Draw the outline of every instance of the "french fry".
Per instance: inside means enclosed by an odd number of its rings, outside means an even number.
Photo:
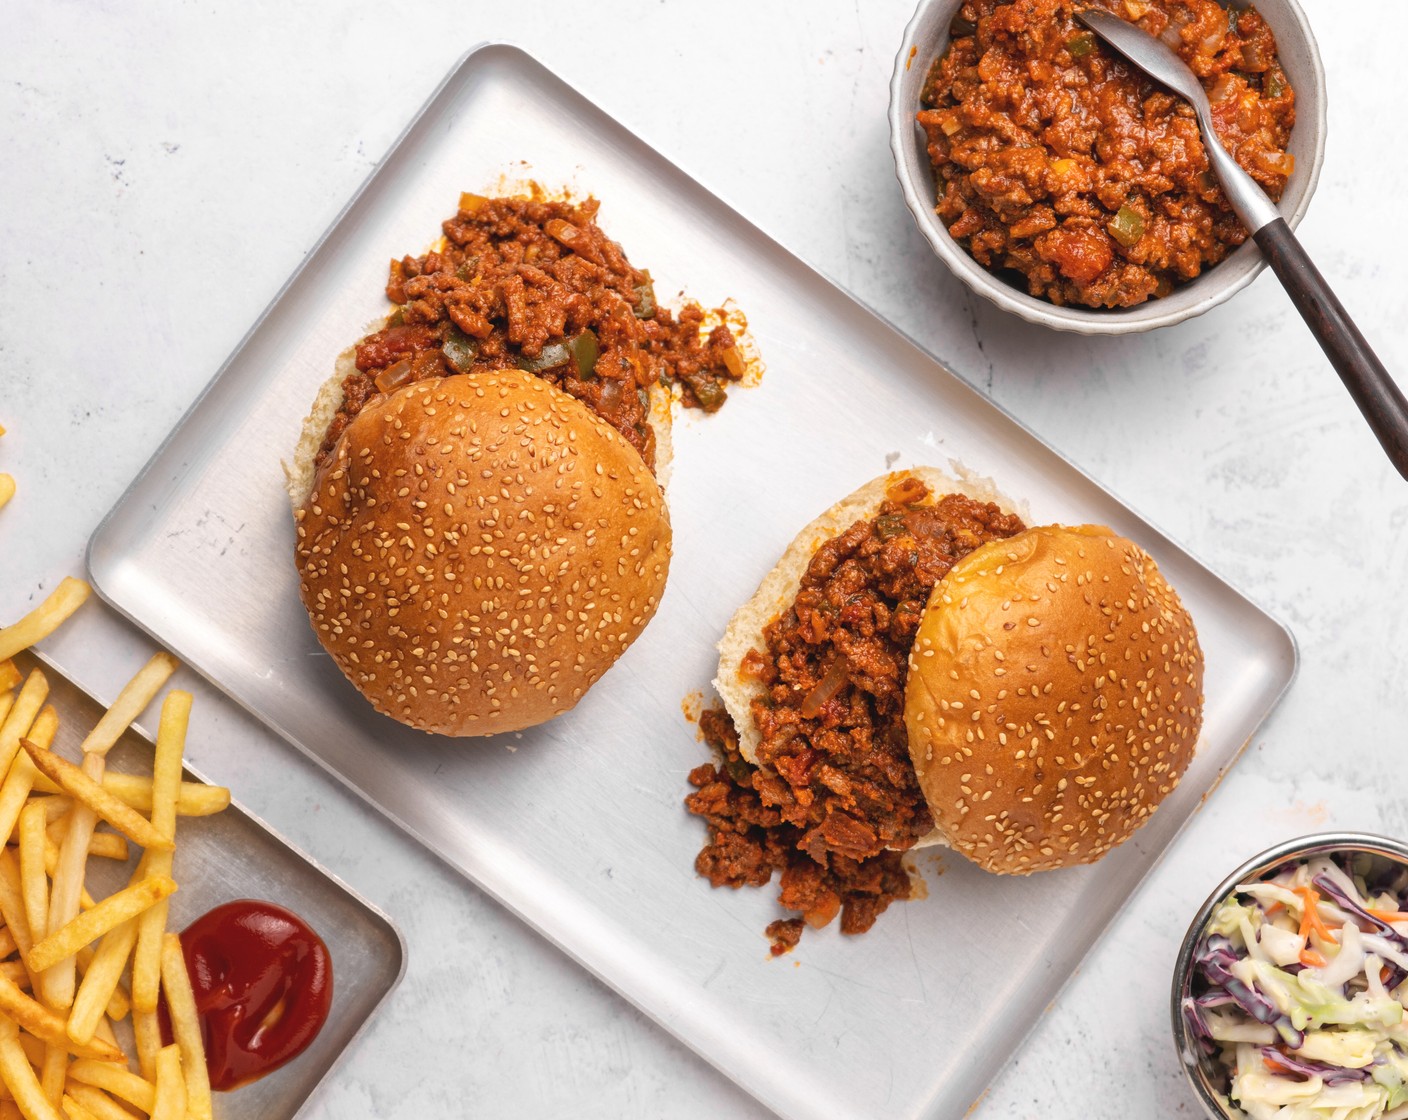
[[[130,918],[105,935],[79,987],[71,1009],[66,1029],[70,1038],[77,1042],[85,1042],[91,1039],[98,1023],[108,1006],[132,951],[137,936],[137,921]]]
[[[57,929],[78,915],[82,902],[89,842],[97,821],[97,813],[87,805],[75,804],[67,820],[67,828],[54,870],[49,913],[46,928]],[[51,967],[40,979],[46,1003],[56,1008],[67,1008],[72,1004],[75,990],[75,961],[71,956]],[[84,754],[81,771],[92,781],[100,782],[105,766],[105,758],[101,753]]]
[[[20,836],[19,855],[22,894],[31,937],[35,940],[43,939],[47,930],[48,886],[44,858],[46,836],[42,805],[29,804],[21,811],[19,823]]]
[[[0,926],[0,959],[6,958],[16,951],[17,946],[14,940],[13,935],[8,928],[4,926]]]
[[[88,855],[120,862],[125,862],[129,859],[130,853],[128,842],[126,838],[117,833],[95,832],[89,841],[88,850]]]
[[[229,806],[231,798],[229,788],[194,782],[182,781],[177,804],[177,816],[207,816],[220,812]],[[152,779],[139,775],[109,771],[104,774],[102,785],[104,789],[135,810],[141,813],[150,813],[152,805]],[[35,778],[33,790],[40,793],[64,796],[64,791],[55,783],[42,774]]]
[[[144,1010],[155,1010],[160,982],[162,937],[166,931],[165,926],[168,907],[159,903],[146,911],[139,920],[137,942],[134,948],[131,970],[131,990],[133,1005]],[[166,853],[152,853],[153,874],[170,876],[170,856]]]
[[[122,1049],[111,1023],[105,1018],[100,1020],[98,1027],[94,1035],[95,1040],[111,1045],[115,1049]]]
[[[18,686],[23,679],[23,675],[11,658],[0,662],[0,691],[9,690]]]
[[[8,690],[11,686],[6,686],[6,690],[0,692],[0,726],[2,726],[6,720],[13,705],[15,698],[14,693]],[[7,662],[3,664],[12,666],[14,662]]]
[[[16,485],[13,476],[7,473],[0,473],[0,508],[3,508],[13,497],[16,491]]]
[[[61,1106],[68,1120],[99,1120],[96,1116],[72,1097],[68,1092],[62,1098]]]
[[[101,1089],[113,1096],[130,1103],[149,1115],[154,1108],[156,1089],[152,1082],[116,1064],[81,1059],[72,1063],[69,1069],[69,1077],[75,1081]]]
[[[182,690],[174,690],[164,699],[153,764],[151,824],[166,837],[174,839],[177,816],[177,803],[181,786],[182,760],[192,702],[192,694]]]
[[[50,1103],[20,1043],[18,1023],[0,1016],[0,1076],[27,1120],[64,1120],[62,1114]]]
[[[52,840],[46,835],[44,854],[44,862],[46,873],[52,879],[54,873],[57,868],[59,859],[59,850]],[[80,902],[83,909],[90,909],[96,904],[85,888],[81,893]]]
[[[0,1120],[25,1120],[23,1114],[13,1099],[7,1099],[0,1100]],[[80,1116],[79,1118],[70,1118],[70,1120],[86,1120]]]
[[[0,630],[0,660],[8,659],[53,633],[90,596],[91,588],[87,582],[73,577],[66,577],[42,603],[16,623]]]
[[[137,1053],[139,1070],[144,1078],[154,1082],[156,1074],[156,1057],[162,1046],[160,1026],[156,1012],[144,1012],[134,1007],[132,1011],[132,1026]]]
[[[106,1015],[110,1020],[115,1022],[126,1018],[130,1011],[130,997],[120,981],[115,987],[106,1007]],[[81,976],[86,974],[96,956],[95,951],[90,947],[86,947],[77,954],[78,968]]]
[[[79,948],[91,942],[123,922],[144,912],[157,902],[168,897],[177,889],[175,881],[163,876],[152,876],[110,895],[90,910],[81,914],[58,930],[51,932],[44,940],[34,944],[25,957],[33,972],[40,973],[66,957],[75,956]]]
[[[176,806],[181,780],[181,762],[192,700],[191,693],[177,690],[168,694],[163,703],[154,758],[152,786],[153,790],[152,827],[175,846]],[[163,946],[168,906],[160,901],[143,914],[139,921],[138,936],[132,963],[132,998],[134,1006],[147,1011],[156,1008],[162,970]],[[148,874],[170,876],[172,871],[172,853],[153,850],[147,853]]]
[[[27,754],[19,754],[9,765],[9,771],[0,790],[0,835],[8,837],[15,830],[19,816],[30,794],[34,778],[38,772]],[[46,749],[51,745],[57,729],[57,718],[49,722],[43,718],[46,712],[51,712],[52,708],[45,708],[31,729],[31,741]]]
[[[7,849],[0,849],[0,913],[20,952],[22,961],[33,944],[27,918],[25,914],[20,872],[17,861]],[[32,985],[35,978],[31,972],[30,980]]]
[[[179,1048],[175,1044],[161,1048],[157,1056],[157,1072],[154,1104],[150,1115],[152,1120],[186,1120],[186,1092]]]
[[[176,933],[167,933],[163,942],[161,966],[162,982],[171,1023],[173,1039],[180,1050],[186,1079],[186,1113],[188,1120],[212,1120],[213,1106],[201,1026],[179,937]]]
[[[65,793],[94,810],[97,815],[143,848],[170,851],[173,846],[171,841],[156,831],[146,819],[102,788],[72,763],[48,750],[43,749],[28,739],[22,739],[21,744],[36,768],[61,787]]]
[[[88,1115],[96,1120],[134,1120],[133,1114],[110,1098],[100,1089],[78,1082],[70,1081],[66,1089],[66,1095],[86,1111]]]
[[[106,754],[141,713],[152,701],[179,665],[175,658],[163,651],[152,657],[147,663],[128,683],[81,744],[82,753]]]
[[[35,1037],[22,1031],[20,1035],[21,1046],[31,1066],[37,1070],[42,1064],[47,1044]]]
[[[30,978],[27,970],[21,961],[5,961],[0,963],[0,974],[6,977],[22,989],[28,988],[30,984]]]
[[[145,1011],[154,1010],[157,1005],[162,967],[162,940],[165,933],[168,904],[161,900],[145,911],[138,920],[137,940],[133,952],[131,970],[131,997],[134,1006]],[[172,853],[152,851],[146,854],[149,874],[170,877],[172,869]]]
[[[0,728],[0,771],[7,770],[19,747],[19,739],[28,732],[43,706],[48,694],[48,680],[40,670],[34,670],[29,676]]]
[[[0,976],[0,1018],[0,1022],[11,1021],[23,1027],[27,1032],[43,1042],[60,1046],[80,1057],[87,1057],[105,1061],[124,1061],[121,1049],[97,1038],[89,1043],[76,1043],[68,1037],[65,1028],[65,1019],[27,995],[5,977]]]
[[[43,1063],[40,1070],[40,1080],[41,1088],[49,1102],[57,1108],[60,1104],[69,1064],[69,1056],[65,1048],[51,1044],[47,1046]]]

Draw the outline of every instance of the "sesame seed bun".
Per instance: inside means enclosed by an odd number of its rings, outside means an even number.
[[[377,709],[415,728],[451,736],[481,736],[535,725],[571,709],[642,631],[659,605],[669,565],[672,534],[661,488],[632,446],[580,402],[527,372],[503,370],[420,381],[369,402],[345,429],[295,513],[300,592],[315,632],[340,669]]]
[[[990,872],[1022,874],[1094,861],[1131,835],[1175,787],[1194,753],[1201,725],[1203,661],[1192,620],[1148,553],[1106,528],[1048,526],[985,545],[960,561],[934,589],[911,652],[905,711],[912,762],[937,824],[953,847]]]
[[[811,522],[794,538],[775,567],[764,578],[755,594],[735,612],[718,647],[720,658],[714,685],[739,734],[740,754],[755,766],[761,736],[751,714],[751,703],[765,694],[766,686],[741,669],[750,649],[766,650],[765,628],[793,605],[800,590],[802,578],[819,546],[844,532],[857,521],[876,517],[889,489],[910,475],[926,483],[934,501],[947,494],[959,493],[980,501],[993,502],[1008,512],[1016,507],[988,479],[975,476],[957,478],[931,467],[919,466],[878,477],[839,501]],[[945,843],[937,829],[918,841],[917,847]]]

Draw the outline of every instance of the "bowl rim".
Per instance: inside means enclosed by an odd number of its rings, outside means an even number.
[[[918,29],[933,8],[957,8],[963,0],[921,0],[905,29],[890,81],[888,110],[891,152],[902,194],[913,219],[935,253],[971,290],[1030,323],[1084,335],[1121,335],[1142,332],[1192,319],[1220,305],[1253,282],[1267,264],[1259,251],[1248,257],[1251,263],[1236,275],[1228,269],[1225,282],[1207,284],[1201,298],[1182,307],[1159,312],[1158,307],[1165,300],[1149,300],[1131,309],[1092,309],[1057,305],[1020,291],[983,267],[950,236],[934,214],[930,184],[924,183],[906,158],[906,147],[913,144],[913,113],[902,97],[906,74],[919,58]],[[1310,128],[1312,135],[1310,170],[1302,193],[1294,207],[1281,213],[1292,230],[1300,224],[1315,193],[1324,163],[1327,117],[1325,72],[1317,41],[1298,0],[1263,0],[1263,6],[1282,8],[1296,28],[1309,58],[1316,110],[1311,119],[1301,118],[1299,100],[1296,128]],[[1218,269],[1231,263],[1234,254],[1189,283],[1193,285],[1210,276],[1218,279]]]
[[[1170,1012],[1175,1053],[1186,1080],[1211,1120],[1245,1120],[1246,1114],[1220,1097],[1202,1075],[1202,1064],[1191,1045],[1182,1011],[1182,1000],[1190,989],[1192,957],[1197,940],[1214,911],[1238,883],[1261,877],[1276,868],[1293,860],[1344,851],[1377,855],[1398,861],[1408,867],[1408,843],[1382,834],[1346,831],[1315,833],[1289,839],[1258,853],[1226,876],[1202,903],[1185,932],[1174,967],[1171,989]]]

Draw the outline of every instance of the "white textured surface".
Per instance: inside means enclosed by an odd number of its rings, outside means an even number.
[[[184,6],[0,1],[0,354],[0,470],[16,475],[21,492],[0,517],[0,618],[14,617],[63,574],[80,571],[86,537],[463,48],[488,37],[515,40],[782,241],[872,305],[1290,624],[1302,645],[1302,673],[1289,698],[983,1101],[978,1117],[1195,1116],[1169,1049],[1166,978],[1185,918],[1229,866],[1279,838],[1331,826],[1408,834],[1408,804],[1393,777],[1408,745],[1408,623],[1391,590],[1408,581],[1408,489],[1387,464],[1272,276],[1205,318],[1148,336],[1109,342],[1043,333],[968,297],[919,240],[892,180],[884,121],[885,87],[909,3],[814,0],[801,22],[754,4],[280,4],[220,1]],[[309,1117],[527,1116],[698,1117],[765,1115],[729,1083],[207,688],[198,685],[194,762],[230,783],[245,803],[395,916],[407,936],[410,964],[404,984],[307,1110]],[[1351,21],[1332,0],[1305,0],[1329,72],[1330,134],[1324,178],[1300,235],[1392,371],[1408,366],[1408,237],[1394,215],[1408,155],[1385,115],[1408,36],[1408,10],[1395,0],[1363,0]],[[94,604],[59,649],[110,694],[146,644]]]

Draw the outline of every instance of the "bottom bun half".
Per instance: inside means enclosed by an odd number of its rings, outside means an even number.
[[[1017,507],[988,480],[980,477],[959,478],[931,467],[919,466],[875,478],[833,505],[800,531],[750,599],[734,613],[718,646],[720,657],[714,686],[738,732],[740,753],[755,766],[761,737],[752,714],[752,703],[766,695],[766,686],[743,670],[744,660],[751,650],[766,650],[765,628],[793,605],[800,589],[802,579],[819,547],[858,521],[876,517],[888,490],[909,475],[926,484],[934,501],[948,494],[959,494],[1012,511]],[[947,844],[943,835],[936,828],[917,842],[916,847]]]

